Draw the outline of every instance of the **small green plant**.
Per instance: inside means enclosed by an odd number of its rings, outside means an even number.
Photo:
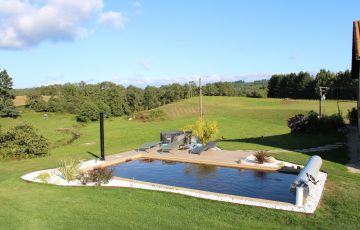
[[[49,182],[51,175],[47,172],[43,172],[39,174],[35,179],[41,180],[40,181],[45,183],[49,183]]]
[[[79,166],[78,162],[75,160],[63,160],[65,161],[61,161],[58,167],[58,169],[63,176],[66,181],[68,181],[68,182],[76,179],[78,174]]]
[[[206,144],[212,139],[213,139],[218,132],[219,129],[217,123],[214,121],[206,120],[202,120],[200,119],[196,121],[195,124],[188,125],[183,128],[184,131],[191,130],[193,135],[197,136],[202,144]]]
[[[89,177],[89,181],[94,182],[98,185],[105,184],[107,184],[109,181],[113,176],[113,169],[98,167],[100,168],[96,168],[90,171],[89,171],[88,175]]]
[[[261,164],[266,163],[264,162],[268,162],[268,158],[270,157],[267,153],[266,151],[257,151],[254,155],[256,163]]]

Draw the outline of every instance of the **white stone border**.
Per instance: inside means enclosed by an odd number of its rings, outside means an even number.
[[[160,191],[180,194],[190,196],[206,199],[253,206],[297,212],[313,214],[320,202],[327,177],[327,174],[323,172],[319,172],[318,177],[318,182],[316,185],[309,183],[309,195],[305,201],[304,206],[300,207],[295,205],[291,205],[281,204],[281,202],[276,202],[272,201],[266,202],[266,200],[258,199],[253,198],[249,199],[224,194],[214,193],[206,191],[197,190],[180,188],[158,184],[151,183],[118,178],[111,179],[108,184],[103,184],[102,186],[118,187],[137,188],[149,190]],[[45,170],[37,171],[26,174],[21,177],[25,181],[41,183],[46,183],[46,182],[37,179],[37,176],[45,172],[49,173],[50,177],[47,183],[52,184],[64,186],[83,186],[78,179],[76,180],[68,182],[64,179],[60,172],[56,169]],[[80,168],[85,168],[90,166],[101,165],[102,162],[93,160],[91,161],[84,162]],[[92,183],[84,186],[93,186],[96,184]]]

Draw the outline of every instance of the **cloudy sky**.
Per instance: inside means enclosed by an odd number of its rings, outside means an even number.
[[[7,69],[17,88],[59,83],[84,81],[90,83],[105,81],[113,81],[120,84],[143,86],[149,84],[156,85],[194,80],[201,76],[205,82],[242,80],[249,81],[267,78],[273,73],[297,72],[302,70],[314,73],[323,68],[338,71],[350,68],[351,56],[352,21],[359,18],[360,1],[352,1],[306,0],[302,1],[276,0],[272,1],[262,0],[233,1],[227,0],[204,1],[182,0],[177,1],[149,0],[0,0],[0,69]]]

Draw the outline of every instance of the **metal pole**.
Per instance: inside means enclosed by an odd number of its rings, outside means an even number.
[[[104,113],[102,112],[100,112],[100,145],[101,155],[100,160],[104,161],[105,159],[104,141]]]
[[[203,118],[203,114],[202,101],[202,91],[201,78],[199,78],[199,98],[200,102],[199,100],[200,106],[200,119],[202,122]]]

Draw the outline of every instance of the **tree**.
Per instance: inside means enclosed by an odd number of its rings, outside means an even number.
[[[279,97],[279,90],[281,78],[284,77],[281,75],[272,75],[272,76],[269,81],[268,86],[268,97],[273,98]]]
[[[157,107],[161,105],[159,94],[159,92],[158,88],[151,86],[147,86],[144,91],[144,108],[147,109],[152,109]]]
[[[194,135],[199,138],[200,142],[203,144],[207,144],[210,140],[214,138],[218,131],[218,126],[216,122],[215,121],[207,120],[203,120],[199,119],[193,124],[191,124],[184,127],[183,130],[186,131],[191,130],[193,135]]]
[[[40,112],[47,111],[47,103],[44,101],[42,96],[40,92],[36,90],[34,91],[33,91],[27,95],[26,106],[28,108],[30,108],[36,111],[36,112]]]
[[[19,114],[15,107],[13,103],[13,98],[14,100],[15,96],[12,92],[12,88],[13,84],[12,79],[8,74],[6,70],[2,70],[1,72],[0,70],[0,116],[3,117],[17,117]]]
[[[131,85],[127,87],[126,92],[126,99],[131,113],[142,110],[143,98],[143,90],[139,88]]]
[[[85,101],[80,107],[80,109],[79,113],[76,118],[77,118],[77,121],[82,122],[96,121],[99,119],[99,115],[100,111],[96,104],[90,101]]]

